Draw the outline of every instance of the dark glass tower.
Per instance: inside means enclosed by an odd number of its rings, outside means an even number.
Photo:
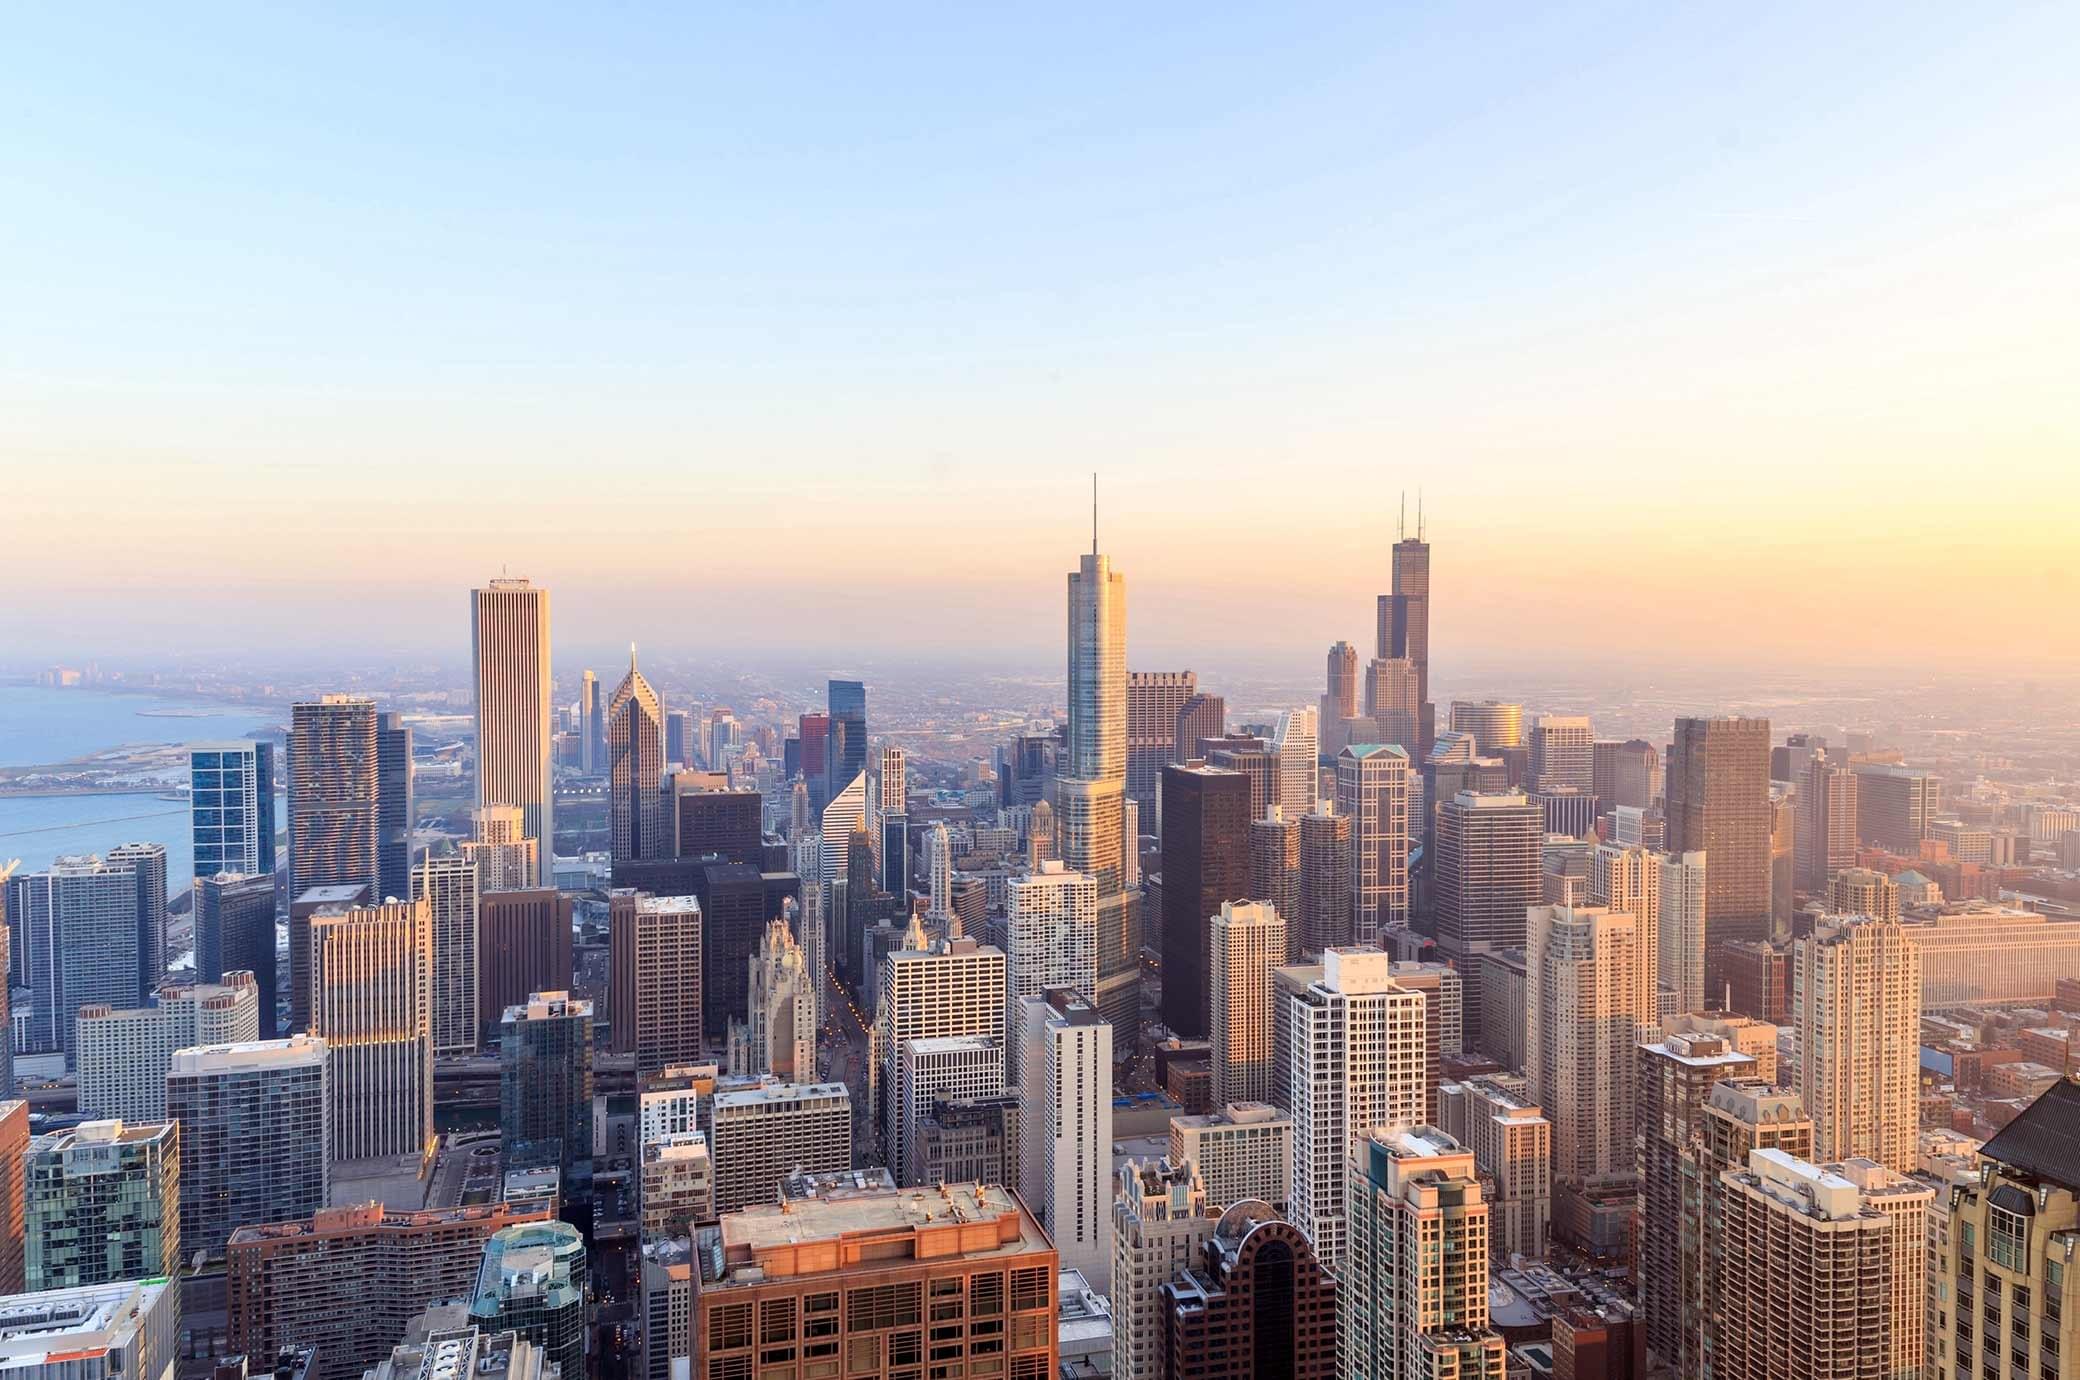
[[[377,734],[378,893],[380,897],[410,898],[414,804],[412,777],[413,734],[398,713],[383,713],[379,718]]]
[[[827,798],[835,796],[865,769],[867,748],[866,694],[863,682],[832,679],[828,683],[829,736]]]
[[[1248,900],[1250,780],[1244,773],[1217,768],[1170,765],[1161,777],[1163,902],[1161,944],[1163,1022],[1181,1038],[1205,1038],[1209,1029],[1210,921],[1225,901]]]

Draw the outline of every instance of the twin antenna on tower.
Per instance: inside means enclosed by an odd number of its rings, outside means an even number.
[[[1397,531],[1397,540],[1406,540],[1406,497],[1405,490],[1401,492],[1400,507],[1400,516]],[[1422,491],[1419,487],[1418,496],[1418,523],[1416,540],[1420,542],[1424,540],[1424,524]]]

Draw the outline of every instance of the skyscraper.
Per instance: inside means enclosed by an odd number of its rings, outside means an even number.
[[[433,960],[431,915],[429,903],[415,900],[362,908],[325,908],[310,917],[312,1006],[310,1031],[324,1039],[329,1051],[334,1161],[418,1154],[430,1140],[433,1128],[431,997]]]
[[[523,809],[526,835],[535,839],[545,862],[554,856],[552,771],[550,593],[522,578],[498,578],[471,592],[474,725],[477,756],[474,806],[513,805]]]
[[[433,1048],[436,1057],[466,1054],[476,1051],[480,1018],[477,1006],[479,983],[479,878],[476,862],[459,853],[437,857],[428,854],[414,871],[410,897],[426,904],[432,927],[433,968],[431,1006]]]
[[[106,854],[109,866],[131,870],[135,882],[135,939],[137,999],[146,1002],[166,971],[167,885],[167,848],[161,843],[139,842],[120,844]]]
[[[1252,821],[1249,827],[1249,896],[1273,906],[1287,930],[1288,961],[1297,960],[1300,917],[1301,826],[1298,815],[1274,804],[1264,818]]]
[[[1209,1030],[1212,1046],[1212,1105],[1270,1101],[1274,1084],[1272,1061],[1274,1016],[1271,972],[1287,964],[1286,922],[1272,906],[1259,902],[1223,901],[1209,923]]]
[[[479,901],[478,986],[477,1006],[481,1042],[495,1043],[499,1036],[499,1021],[507,1007],[524,1002],[532,992],[570,989],[573,972],[572,900],[550,888],[480,895]]]
[[[1161,941],[1163,1022],[1178,1036],[1197,1039],[1207,1034],[1207,995],[1209,976],[1209,922],[1224,902],[1248,899],[1249,779],[1242,773],[1206,766],[1170,765],[1162,774],[1162,810],[1163,908]]]
[[[1770,854],[1771,824],[1769,785],[1770,729],[1766,718],[1678,718],[1667,764],[1666,814],[1668,851],[1672,854],[1701,851],[1707,855],[1707,952],[1723,941],[1769,939],[1772,912]]]
[[[136,871],[91,855],[59,857],[43,872],[9,878],[7,912],[21,951],[17,962],[33,995],[22,1052],[64,1052],[71,1063],[74,1046],[76,1013],[81,1007],[97,1003],[121,1010],[137,1003],[141,967],[138,947],[139,889]]]
[[[1593,793],[1600,803],[1599,808],[1606,811],[1621,807],[1650,809],[1659,793],[1662,779],[1659,751],[1646,740],[1634,739],[1624,741],[1597,741],[1593,750]]]
[[[531,889],[540,885],[540,857],[537,841],[524,834],[524,812],[517,806],[489,806],[472,812],[473,838],[461,844],[461,855],[474,862],[478,870],[478,887],[480,893]]]
[[[1585,796],[1594,792],[1594,736],[1591,720],[1586,716],[1541,715],[1534,721],[1530,745],[1530,782],[1533,792],[1548,793],[1571,789]]]
[[[1122,1380],[1155,1380],[1165,1374],[1163,1286],[1196,1262],[1202,1246],[1215,1229],[1216,1219],[1207,1215],[1207,1196],[1194,1164],[1170,1160],[1140,1161],[1129,1159],[1117,1172],[1112,1199],[1113,1235],[1112,1287],[1113,1315],[1112,1375]]]
[[[1409,913],[1409,755],[1400,747],[1378,744],[1347,744],[1337,758],[1336,812],[1351,819],[1353,938],[1359,943],[1377,943],[1383,930],[1406,926]]]
[[[26,1158],[30,1139],[28,1102],[10,1098],[0,1102],[0,1298],[22,1293],[25,1289],[25,1264]]]
[[[1858,780],[1858,833],[1862,842],[1914,857],[1922,840],[1928,836],[1930,821],[1942,812],[1942,780],[1926,771],[1897,765],[1861,763],[1854,765]]]
[[[1433,1126],[1398,1124],[1360,1130],[1349,1161],[1348,1232],[1344,1269],[1339,1272],[1338,1375],[1356,1380],[1424,1380],[1444,1376],[1501,1376],[1506,1343],[1489,1325],[1489,1210],[1471,1151]]]
[[[413,779],[413,732],[398,712],[378,715],[377,897],[384,899],[406,899],[411,895],[415,806]]]
[[[519,1224],[502,1229],[488,1239],[468,1311],[469,1322],[486,1333],[513,1332],[540,1349],[546,1363],[564,1376],[579,1376],[585,1373],[587,1344],[588,1259],[585,1241],[577,1229],[567,1223],[542,1221]],[[438,1375],[438,1352],[419,1371],[431,1380]]]
[[[1639,990],[1636,1005],[1646,1026],[1656,1026],[1659,1003],[1661,888],[1663,856],[1639,846],[1620,847],[1600,843],[1590,854],[1589,902],[1633,916],[1640,959],[1635,975]]]
[[[1066,870],[1060,862],[1046,862],[1034,874],[1010,880],[1006,886],[1005,948],[1007,1013],[1014,1019],[1026,1013],[1025,1000],[1058,988],[1073,991],[1089,1002],[1095,998],[1097,970],[1097,885],[1091,878]],[[1022,1047],[1021,1030],[1011,1029],[1007,1047],[1014,1052]],[[1019,1071],[1014,1067],[1007,1072],[1015,1078]]]
[[[177,1123],[132,1124],[106,1119],[31,1138],[27,1151],[25,1174],[25,1288],[31,1292],[175,1275],[182,1259],[180,1224],[180,1128]]]
[[[329,1183],[330,1107],[325,1043],[315,1037],[299,1035],[287,1040],[203,1045],[174,1052],[165,1077],[166,1113],[180,1125],[183,1154],[181,1174],[181,1240],[186,1251],[221,1251],[236,1228],[249,1223],[273,1223],[308,1217],[325,1208]]]
[[[826,1173],[852,1167],[853,1105],[845,1083],[767,1083],[759,1087],[716,1093],[711,1101],[710,1126],[717,1210],[725,1215],[755,1203],[772,1203],[791,1172]]]
[[[1162,767],[1174,760],[1177,715],[1196,690],[1196,673],[1188,670],[1179,672],[1129,672],[1127,688],[1127,795],[1153,810]]]
[[[1825,1161],[1861,1156],[1906,1173],[1917,1165],[1917,1134],[1920,1126],[1919,1055],[1922,989],[1920,956],[1910,930],[1892,921],[1834,916],[1794,943],[1792,998],[1799,1056],[1799,1091],[1816,1129],[1816,1154]]]
[[[1300,817],[1299,906],[1297,948],[1302,955],[1318,955],[1326,949],[1352,943],[1351,838],[1349,817],[1335,813],[1334,800],[1321,800],[1312,811]]]
[[[1709,995],[1706,986],[1706,940],[1708,892],[1708,858],[1701,852],[1660,855],[1658,954],[1653,956],[1657,967],[1657,986],[1670,996],[1674,1012],[1694,1012],[1707,1008]]]
[[[1200,692],[1189,697],[1179,709],[1174,727],[1174,739],[1171,762],[1186,763],[1203,757],[1198,744],[1203,740],[1224,737],[1226,729],[1226,709],[1224,696]]]
[[[1858,844],[1858,775],[1852,767],[1817,757],[1808,763],[1797,791],[1801,812],[1793,835],[1799,887],[1810,895],[1825,896],[1830,878],[1838,871],[1855,866]]]
[[[1817,1165],[1773,1148],[1751,1151],[1746,1165],[1723,1173],[1716,1326],[1710,1373],[1725,1380],[1775,1380],[1779,1376],[1914,1377],[1923,1374],[1925,1313],[1928,1308],[1926,1218],[1934,1187],[1865,1160]],[[1995,1367],[1997,1374],[2027,1374],[2018,1368]]]
[[[1641,1011],[1641,967],[1647,963],[1633,916],[1602,908],[1553,905],[1533,908],[1528,923],[1526,1068],[1531,1096],[1553,1121],[1553,1176],[1556,1198],[1556,1230],[1573,1245],[1596,1254],[1621,1254],[1629,1228],[1635,1172],[1634,1089],[1629,1078],[1638,1031],[1652,1024],[1652,1013]]]
[[[638,669],[632,647],[628,672],[611,697],[608,712],[609,805],[611,852],[616,863],[670,858],[674,847],[661,790],[664,760],[663,709],[659,697]]]
[[[624,1023],[631,1027],[627,1048],[635,1055],[635,1071],[639,1081],[673,1066],[699,1062],[704,1024],[702,911],[696,896],[633,896],[633,912],[616,932],[627,949],[625,961],[631,976],[625,993],[628,1009],[611,1012],[618,1044]]]
[[[1479,955],[1524,945],[1527,908],[1539,903],[1543,826],[1540,808],[1520,792],[1489,794],[1461,791],[1438,806],[1435,855],[1431,867],[1436,935],[1439,949],[1470,978],[1466,985],[1468,1027],[1478,1031],[1486,995],[1478,982]]]
[[[556,1144],[564,1199],[590,1197],[593,1173],[593,1009],[591,1001],[572,998],[567,991],[531,993],[526,1003],[508,1007],[503,1013],[500,1047],[500,1130],[508,1148],[529,1142],[538,1147],[535,1156],[545,1162],[549,1144]]]
[[[1325,745],[1332,744],[1340,746],[1342,739],[1340,731],[1332,735],[1332,729],[1343,721],[1357,716],[1359,709],[1358,684],[1358,656],[1355,647],[1347,641],[1338,641],[1329,648],[1326,660],[1326,690],[1320,700],[1318,730]]]
[[[288,895],[291,905],[288,923],[291,1029],[308,1029],[311,961],[308,915],[295,904],[304,893],[321,887],[365,888],[371,899],[379,899],[379,748],[377,715],[371,700],[346,694],[327,694],[318,701],[294,704],[287,746],[288,781],[286,804],[290,859]]]
[[[815,1045],[817,1033],[813,973],[785,918],[775,917],[768,922],[757,953],[749,959],[749,1017],[742,1027],[745,1058],[732,1057],[729,1065],[733,1072],[772,1074],[790,1082],[814,1082],[817,1076]],[[687,1062],[698,1054],[697,1048],[687,1054]]]
[[[989,1036],[974,1035],[906,1040],[896,1059],[896,1084],[882,1091],[895,1102],[895,1113],[902,1126],[907,1163],[890,1169],[905,1186],[935,1184],[924,1141],[936,1107],[947,1103],[1002,1098],[1006,1085],[1007,1053],[1004,1042]],[[1024,1013],[1021,1006],[1013,1006],[1010,1019],[1015,1023]]]
[[[1315,708],[1282,710],[1275,731],[1274,746],[1277,756],[1279,780],[1278,801],[1291,820],[1313,809],[1319,794],[1319,745],[1318,712]]]
[[[1275,1058],[1284,1102],[1294,1117],[1292,1220],[1306,1232],[1326,1268],[1335,1273],[1343,1263],[1348,1161],[1352,1137],[1371,1126],[1422,1122],[1426,1057],[1423,995],[1394,983],[1390,955],[1371,948],[1325,950],[1321,965],[1282,968],[1275,972],[1277,1011]]]
[[[222,873],[211,876],[197,875],[193,891],[196,980],[202,983],[219,983],[228,972],[246,971],[257,980],[257,1024],[252,1039],[272,1039],[278,1027],[278,958],[274,877]]]
[[[1411,756],[1426,755],[1435,733],[1435,710],[1429,692],[1430,552],[1419,507],[1417,535],[1412,539],[1403,536],[1392,549],[1391,593],[1381,597],[1378,610],[1377,655],[1380,659],[1406,659],[1415,665],[1418,695],[1418,739]]]
[[[1065,866],[1094,880],[1098,898],[1098,989],[1095,1000],[1130,1048],[1138,1031],[1140,942],[1134,927],[1134,908],[1126,890],[1126,855],[1133,842],[1126,837],[1128,730],[1127,616],[1125,579],[1097,549],[1094,506],[1092,551],[1067,578],[1067,686],[1068,724],[1055,797],[1058,851]]]
[[[1455,701],[1451,706],[1451,730],[1473,734],[1476,752],[1481,755],[1495,755],[1503,750],[1525,746],[1522,704],[1485,699],[1479,702]]]
[[[272,743],[245,741],[198,744],[190,749],[190,803],[195,877],[209,877],[221,872],[268,877],[271,893],[276,854],[274,749]]]
[[[914,921],[904,949],[889,953],[883,962],[874,1047],[880,1060],[882,1162],[895,1167],[908,1163],[906,1133],[894,1101],[885,1094],[897,1084],[896,1061],[904,1041],[970,1035],[991,1036],[1002,1042],[1006,1035],[1006,967],[1004,953],[968,937],[947,938],[925,948],[922,930]]]
[[[1110,1184],[1113,1099],[1113,1031],[1096,1007],[1072,990],[1056,989],[1024,1000],[1021,1015],[1023,1049],[1020,1088],[1021,1197],[1052,1235],[1065,1267],[1080,1269],[1098,1291],[1108,1291],[1112,1258]]]
[[[582,672],[579,704],[580,770],[588,776],[603,771],[605,759],[604,721],[599,680],[591,669]]]
[[[867,769],[867,724],[865,687],[861,681],[832,679],[827,684],[827,701],[829,713],[830,748],[827,761],[828,789],[833,795]]]

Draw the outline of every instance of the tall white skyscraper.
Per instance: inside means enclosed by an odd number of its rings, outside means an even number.
[[[1376,942],[1384,929],[1405,926],[1410,911],[1408,882],[1410,766],[1406,751],[1395,745],[1347,744],[1336,761],[1336,814],[1349,818],[1352,879],[1353,935],[1358,942]]]
[[[1660,921],[1658,929],[1658,986],[1673,995],[1674,1010],[1681,1013],[1705,1010],[1709,995],[1705,989],[1707,856],[1702,850],[1660,856]]]
[[[549,591],[520,578],[497,578],[471,592],[472,655],[477,772],[475,806],[514,805],[523,810],[526,836],[536,839],[543,858],[553,857],[551,634]]]
[[[1542,715],[1535,720],[1531,737],[1529,769],[1532,791],[1547,792],[1571,788],[1587,796],[1594,791],[1594,735],[1591,720],[1585,716]]]
[[[926,859],[928,890],[928,911],[935,921],[943,925],[945,918],[952,914],[952,862],[950,836],[943,822],[934,821],[926,836]]]
[[[1827,1162],[1861,1156],[1905,1173],[1918,1163],[1921,958],[1910,931],[1896,922],[1866,918],[1830,917],[1793,945],[1792,1002],[1799,1054],[1799,1092],[1814,1123],[1816,1159]]]
[[[1072,990],[1088,1000],[1095,1000],[1097,972],[1097,886],[1094,880],[1066,869],[1060,862],[1045,862],[1039,872],[1006,883],[1006,941],[1007,1009],[1014,1017],[1025,1013],[1025,1000],[1058,988]],[[1014,1052],[1022,1043],[1022,1032],[1013,1030],[1009,1044]],[[1015,1079],[1017,1068],[1008,1071]]]
[[[867,801],[865,772],[861,772],[837,792],[826,805],[821,815],[820,832],[820,879],[827,888],[846,879],[848,849],[854,832],[864,827]]]
[[[466,855],[427,856],[423,857],[413,874],[413,900],[427,903],[432,927],[433,960],[432,1027],[435,1057],[468,1054],[477,1049],[479,962],[479,877],[476,862]]]
[[[537,841],[524,834],[524,812],[514,806],[490,806],[472,812],[473,838],[460,845],[461,854],[477,863],[479,894],[534,889],[540,885],[540,852]]]
[[[1639,1034],[1654,1023],[1651,1011],[1642,1009],[1641,968],[1647,965],[1635,917],[1605,908],[1552,905],[1531,908],[1528,916],[1526,1066],[1530,1096],[1553,1122],[1552,1171],[1560,1229],[1582,1247],[1609,1245],[1594,1237],[1597,1230],[1623,1230],[1630,1213],[1630,1201],[1619,1201],[1635,1179],[1635,1050]]]
[[[166,1073],[176,1051],[195,1046],[250,1042],[258,1038],[260,986],[251,971],[226,972],[223,982],[161,987],[152,1006],[122,1010],[96,1004],[81,1007],[76,1018],[76,1110],[85,1117],[146,1123],[166,1120]]]
[[[1633,916],[1637,929],[1637,942],[1642,960],[1635,975],[1639,986],[1636,1005],[1647,1025],[1655,1025],[1659,1004],[1659,920],[1661,912],[1662,856],[1642,847],[1623,848],[1599,844],[1590,856],[1589,896],[1591,903]]]
[[[1068,868],[1091,878],[1098,890],[1099,1005],[1130,1039],[1138,1023],[1140,946],[1132,925],[1132,908],[1126,892],[1127,855],[1135,843],[1127,835],[1126,797],[1128,702],[1125,580],[1097,550],[1094,505],[1093,549],[1067,578],[1067,664],[1068,726],[1055,795],[1058,855]]]
[[[1098,1291],[1109,1291],[1112,1259],[1111,1175],[1113,1042],[1111,1026],[1091,1003],[1064,988],[1024,1001],[1024,1052],[1020,1082],[1021,1196],[1054,1238],[1064,1268],[1079,1269]]]
[[[884,1163],[896,1167],[908,1163],[907,1136],[893,1092],[897,1084],[897,1061],[904,1041],[974,1035],[991,1036],[1001,1043],[1006,1035],[1006,964],[1003,952],[966,936],[941,940],[927,948],[907,948],[888,954],[883,961],[874,1046],[879,1058],[879,1101]],[[922,941],[922,934],[913,920],[911,940]]]
[[[1426,1049],[1424,996],[1394,983],[1391,954],[1369,948],[1329,948],[1319,966],[1284,967],[1274,972],[1279,1007],[1275,1054],[1283,1098],[1294,1120],[1292,1222],[1306,1232],[1326,1267],[1334,1271],[1342,1266],[1346,1220],[1347,1168],[1353,1137],[1367,1127],[1424,1121]]]
[[[1239,1102],[1270,1102],[1274,1084],[1272,1062],[1274,1017],[1271,973],[1285,964],[1287,945],[1286,922],[1273,907],[1263,902],[1228,902],[1210,920],[1210,997],[1209,1030],[1212,1047],[1212,1104],[1217,1107]]]
[[[1282,711],[1277,724],[1274,745],[1278,757],[1279,801],[1287,818],[1295,820],[1313,810],[1319,791],[1318,709],[1311,707]]]
[[[904,749],[894,744],[886,744],[879,750],[876,780],[876,808],[878,814],[904,814],[907,809],[907,780],[906,757]]]

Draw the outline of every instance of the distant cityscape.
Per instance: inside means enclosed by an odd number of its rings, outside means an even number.
[[[388,1376],[458,1356],[527,1376],[750,1375],[754,1355],[852,1356],[847,1374],[913,1375],[929,1296],[936,1363],[1073,1376],[1964,1375],[1997,1305],[1967,1306],[1976,1281],[2008,1278],[2007,1347],[2050,1380],[2072,1338],[2064,1254],[2080,1234],[2080,730],[2034,722],[2073,688],[1898,686],[1869,695],[1749,693],[1720,712],[1650,686],[1435,698],[1432,548],[1421,520],[1397,540],[1369,636],[1329,646],[1310,695],[1131,665],[1127,577],[1095,543],[1068,576],[1066,680],[760,680],[698,690],[680,673],[555,666],[551,590],[503,576],[470,592],[468,683],[205,679],[53,666],[6,694],[37,696],[54,741],[110,740],[60,760],[5,763],[0,799],[73,811],[101,796],[164,802],[178,823],[13,869],[4,886],[11,974],[0,1142],[15,1194],[8,1292],[51,1302],[8,1336],[40,1367],[86,1339],[154,1375]],[[123,831],[167,812],[41,826]]]

